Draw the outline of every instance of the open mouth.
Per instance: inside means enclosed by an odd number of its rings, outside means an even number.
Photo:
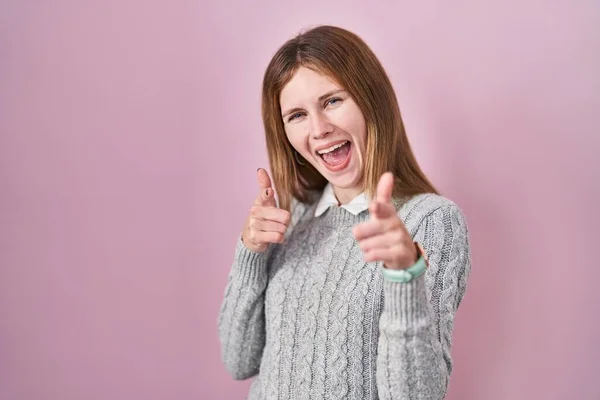
[[[338,170],[343,168],[347,163],[350,157],[351,149],[351,141],[346,141],[332,146],[326,149],[323,149],[317,152],[327,167],[332,170]]]

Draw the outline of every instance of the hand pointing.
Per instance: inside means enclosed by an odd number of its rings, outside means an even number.
[[[376,261],[380,260],[384,262],[385,267],[392,269],[404,269],[413,265],[417,260],[418,253],[413,241],[403,222],[399,217],[392,202],[392,198],[394,179],[392,173],[388,172],[381,176],[377,187],[376,198],[371,204],[369,210],[371,216],[370,220],[357,225],[353,229],[353,233],[362,251],[366,261]]]
[[[259,189],[259,193],[251,209],[242,234],[242,240],[246,247],[255,252],[262,252],[266,250],[270,243],[279,243],[283,242],[285,232],[290,221],[290,213],[277,207],[270,178],[266,170],[260,168],[257,172],[257,177]]]

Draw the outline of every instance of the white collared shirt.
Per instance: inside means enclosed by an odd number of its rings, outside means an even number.
[[[336,197],[331,183],[328,183],[324,189],[323,193],[317,205],[315,212],[315,217],[318,217],[324,213],[330,206],[339,206],[339,203]],[[366,210],[369,208],[370,202],[365,192],[363,192],[358,195],[349,203],[341,206],[356,216],[361,212]]]

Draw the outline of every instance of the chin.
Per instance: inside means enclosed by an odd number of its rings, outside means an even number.
[[[344,177],[332,177],[330,180],[328,177],[328,181],[334,186],[341,189],[352,189],[357,187],[361,185],[361,181],[360,177],[353,176],[348,178]]]

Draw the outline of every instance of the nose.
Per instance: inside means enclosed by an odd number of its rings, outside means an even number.
[[[319,139],[323,138],[333,131],[333,126],[328,120],[326,116],[322,113],[316,113],[311,116],[311,124],[310,128],[311,130],[311,134],[314,139]]]

